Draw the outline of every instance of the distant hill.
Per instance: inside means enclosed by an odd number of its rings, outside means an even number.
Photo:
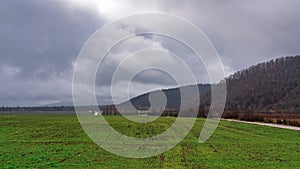
[[[167,99],[167,103],[166,108],[171,109],[177,109],[179,108],[181,104],[181,100],[180,89],[191,87],[192,86],[183,86],[185,87],[162,90],[163,91]],[[143,109],[147,109],[151,106],[150,105],[149,99],[150,93],[154,93],[159,91],[154,91],[136,97],[130,100],[132,104],[133,105],[137,108]],[[198,84],[199,95],[204,95],[211,90],[211,85],[209,84]]]
[[[296,56],[294,57],[286,57],[280,58],[259,64],[243,70],[236,73],[227,78],[226,77],[227,87],[227,99],[225,111],[254,112],[263,113],[273,112],[284,113],[300,113],[300,56]],[[163,90],[168,100],[167,104],[167,108],[178,108],[180,105],[180,88],[173,88],[175,89]],[[201,97],[201,110],[206,105],[210,105],[210,93],[211,85],[207,84],[199,84],[198,86]],[[149,98],[150,93],[146,93],[130,100],[133,105],[138,108],[146,108],[150,107]]]

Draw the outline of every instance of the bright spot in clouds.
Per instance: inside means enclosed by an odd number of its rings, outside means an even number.
[[[121,1],[117,2],[112,0],[101,0],[97,1],[98,5],[97,3],[98,9],[101,15],[104,15],[108,17],[116,16],[116,14],[122,10],[122,5],[124,8],[125,3]]]
[[[89,8],[99,13],[100,16],[105,18],[106,19],[116,19],[125,15],[130,11],[127,6],[129,2],[125,3],[124,1],[110,0],[68,0],[72,3],[84,8]]]
[[[147,4],[141,1],[142,2],[136,1],[115,0],[68,0],[72,5],[75,4],[80,6],[80,7],[92,9],[90,10],[95,11],[104,19],[109,20],[117,19],[128,16],[129,15],[140,13],[151,12],[163,12],[163,10],[159,9],[157,4]]]

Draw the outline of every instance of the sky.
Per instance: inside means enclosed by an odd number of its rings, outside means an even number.
[[[205,33],[215,47],[222,61],[226,76],[261,62],[284,56],[300,55],[300,21],[299,0],[228,0],[224,1],[210,0],[191,0],[187,1],[171,0],[162,1],[158,0],[147,1],[131,0],[7,0],[0,0],[0,77],[1,81],[0,92],[0,106],[40,106],[52,104],[66,104],[72,102],[72,78],[76,60],[84,44],[94,33],[105,25],[117,19],[134,14],[148,12],[155,12],[171,14],[185,19],[194,24]],[[110,51],[98,71],[96,82],[96,91],[99,104],[108,104],[112,102],[110,94],[111,78],[117,66],[125,57],[138,50],[156,47],[179,56],[180,56],[194,72],[198,83],[209,83],[207,72],[201,62],[195,60],[195,55],[180,43],[173,39],[156,35],[138,36],[129,39],[119,44]],[[174,79],[168,75],[158,70],[150,70],[139,73],[134,79],[130,88],[130,96],[135,96],[148,91],[176,86]],[[123,97],[124,90],[121,84],[118,93],[119,97]],[[143,61],[135,61],[140,65]]]

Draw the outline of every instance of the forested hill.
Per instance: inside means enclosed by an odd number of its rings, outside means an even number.
[[[288,57],[280,58],[259,64],[238,72],[237,72],[226,79],[227,85],[227,101],[225,111],[254,112],[265,112],[300,113],[300,56],[293,57]],[[180,105],[180,95],[179,88],[176,88],[162,91],[166,94],[168,101],[167,108],[178,108]],[[199,84],[198,87],[200,91],[201,99],[202,100],[201,105],[209,105],[210,95],[210,85],[205,85]],[[136,107],[149,108],[149,93],[131,99],[131,101]]]
[[[227,78],[227,104],[226,109],[229,110],[234,110],[234,109],[245,112],[249,111],[260,112],[290,112],[300,113],[300,56],[296,56],[294,57],[288,57],[280,58],[256,65],[242,71],[240,71],[231,76]]]

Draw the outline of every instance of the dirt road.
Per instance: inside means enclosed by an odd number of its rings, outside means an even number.
[[[294,130],[300,131],[300,127],[289,126],[285,125],[275,124],[268,123],[254,122],[243,121],[230,119],[223,119],[221,120],[232,122],[237,122],[241,123],[254,124],[258,125],[267,126],[278,128],[280,128]]]

